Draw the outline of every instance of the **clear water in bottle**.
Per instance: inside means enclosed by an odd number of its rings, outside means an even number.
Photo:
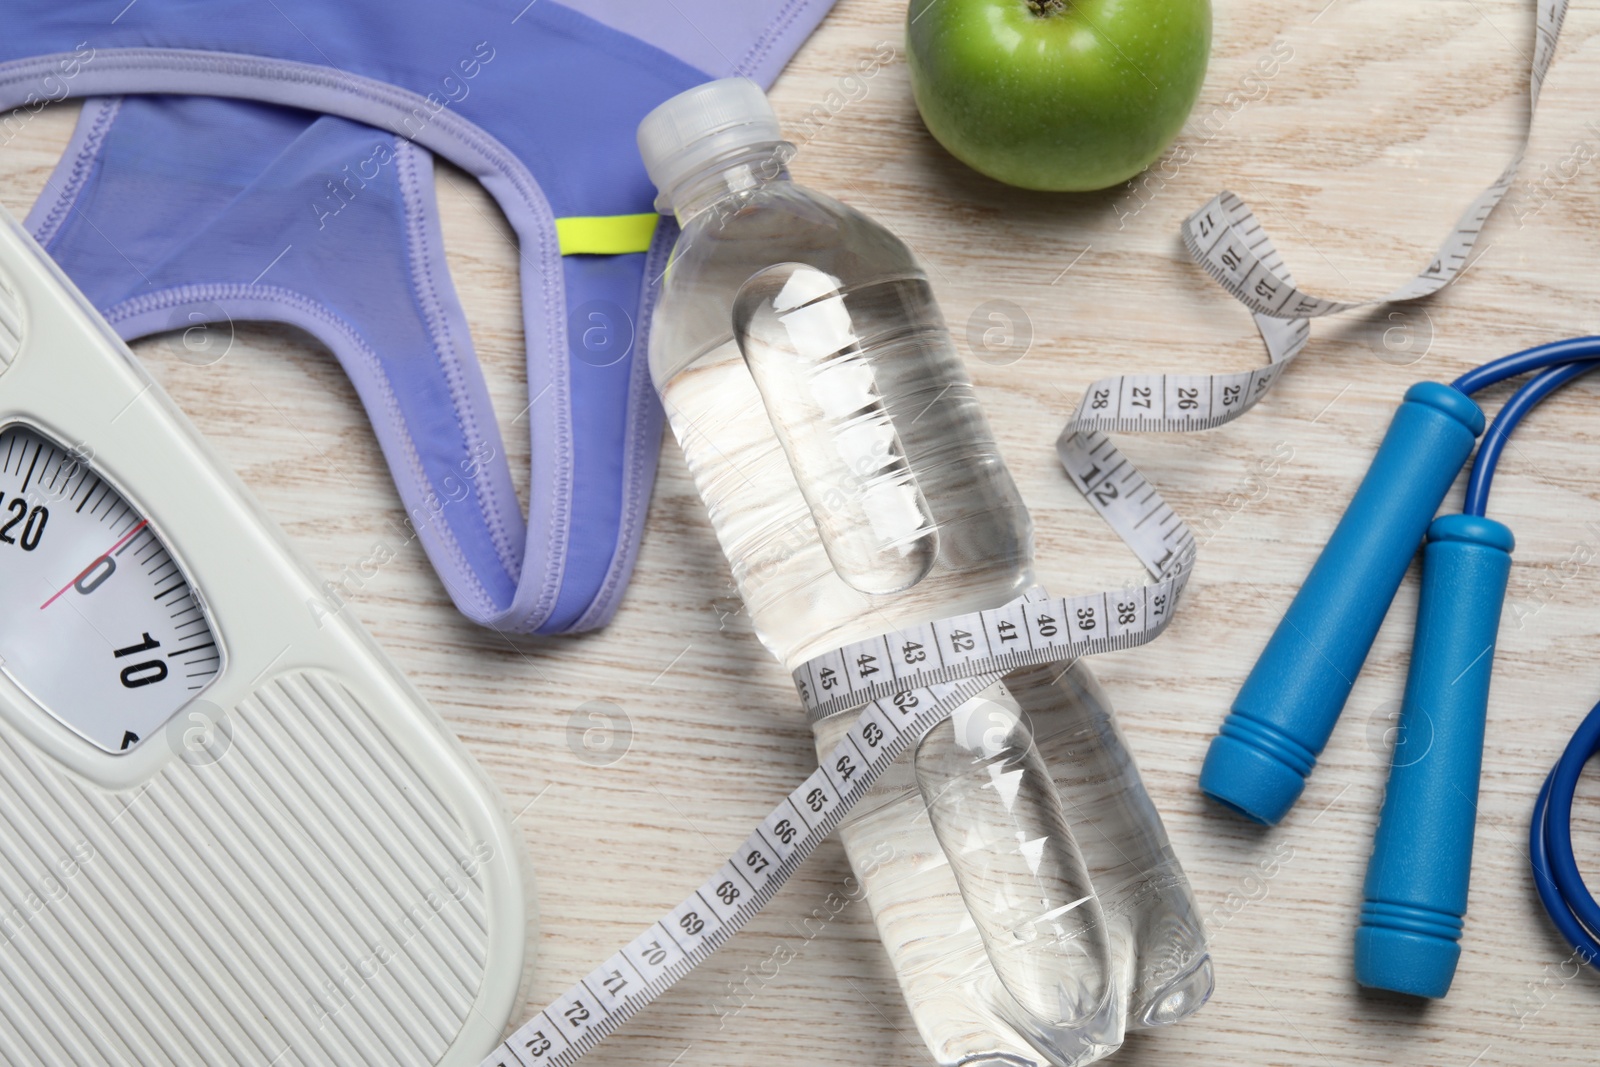
[[[680,95],[646,119],[639,132],[644,159],[681,228],[648,334],[650,371],[760,638],[788,668],[855,639],[1012,600],[1032,584],[1031,525],[922,272],[901,240],[854,210],[788,181],[777,121],[754,83],[729,78]],[[939,1064],[1082,1064],[1118,1048],[1126,1027],[1172,1024],[1201,1006],[1211,989],[1210,962],[1189,888],[1101,691],[1085,664],[1016,671],[963,706],[878,781],[840,830],[917,1027]],[[819,756],[838,742],[853,716],[837,715],[816,725]],[[927,651],[907,646],[908,663]]]

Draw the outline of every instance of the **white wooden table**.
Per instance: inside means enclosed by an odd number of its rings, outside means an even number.
[[[1207,741],[1360,477],[1403,389],[1527,345],[1600,328],[1600,154],[1600,2],[1576,0],[1512,204],[1495,216],[1463,281],[1427,303],[1317,322],[1307,355],[1260,409],[1228,428],[1194,437],[1123,438],[1123,447],[1185,515],[1215,513],[1184,611],[1158,644],[1096,661],[1209,921],[1218,981],[1212,1003],[1181,1027],[1129,1039],[1118,1064],[1592,1064],[1600,1061],[1600,979],[1575,967],[1536,903],[1524,853],[1529,812],[1538,784],[1600,688],[1600,431],[1595,382],[1575,387],[1527,424],[1503,463],[1492,508],[1519,536],[1492,697],[1471,902],[1459,973],[1448,999],[1427,1006],[1358,989],[1352,977],[1352,937],[1416,609],[1415,578],[1404,587],[1302,801],[1281,827],[1263,833],[1207,805],[1194,786]],[[1248,316],[1186,259],[1175,237],[1180,219],[1219,188],[1250,200],[1304,286],[1336,296],[1372,297],[1421,266],[1467,200],[1500,171],[1525,117],[1531,0],[1217,0],[1214,55],[1204,95],[1181,139],[1188,151],[1141,188],[1072,198],[1018,192],[983,179],[949,158],[920,127],[901,61],[860,85],[839,83],[883,41],[902,53],[902,0],[843,0],[776,85],[773,99],[800,149],[795,177],[878,216],[920,253],[958,338],[980,304],[1005,299],[1025,311],[1033,342],[1018,361],[969,364],[1038,527],[1040,576],[1057,593],[1101,589],[1138,569],[1062,477],[1051,444],[1085,385],[1111,372],[1244,369],[1264,358]],[[543,925],[530,1011],[542,1005],[698,883],[813,763],[808,732],[785,677],[738,616],[725,617],[728,577],[675,446],[667,444],[634,583],[615,622],[599,635],[511,641],[461,620],[413,543],[355,592],[354,609],[502,786],[537,866]],[[744,935],[595,1054],[594,1063],[644,1067],[927,1063],[862,903],[838,904],[849,867],[831,841]],[[174,335],[137,346],[149,367],[330,580],[399,537],[400,506],[352,390],[327,352],[291,329],[240,323],[227,358],[205,368],[183,361]],[[513,251],[494,205],[462,174],[441,166],[440,193],[451,262],[524,489],[528,449],[511,422],[525,404]],[[0,202],[19,217],[31,204],[70,133],[73,105],[37,115],[0,157]],[[621,713],[612,762],[597,767],[571,730],[601,700]],[[1580,860],[1600,874],[1600,774],[1580,791]],[[704,750],[738,753],[746,772],[716,781]],[[1272,855],[1288,858],[1264,885],[1249,874]],[[775,975],[764,965],[780,941],[795,954]]]

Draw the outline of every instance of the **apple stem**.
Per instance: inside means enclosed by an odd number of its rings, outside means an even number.
[[[1034,16],[1043,18],[1057,13],[1068,7],[1068,0],[1027,0],[1027,5]]]

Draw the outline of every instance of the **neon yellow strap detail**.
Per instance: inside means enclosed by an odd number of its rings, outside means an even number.
[[[561,255],[584,254],[614,255],[647,251],[661,216],[653,212],[644,214],[557,218],[555,222]]]

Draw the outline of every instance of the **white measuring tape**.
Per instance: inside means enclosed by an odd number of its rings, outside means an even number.
[[[794,672],[797,689],[813,718],[866,705],[845,737],[819,766],[758,825],[731,858],[692,894],[515,1032],[484,1063],[484,1067],[540,1067],[572,1063],[713,953],[758,912],[868,789],[914,742],[1012,669],[1141,644],[1159,634],[1169,622],[1188,572],[1186,568],[1150,586],[1073,598],[1048,598],[1038,589],[1000,608],[945,619],[849,645],[813,659]],[[1182,538],[1188,532],[1171,516]]]
[[[1534,53],[1529,82],[1530,112],[1516,151],[1497,179],[1472,201],[1424,269],[1388,295],[1369,301],[1345,302],[1312,295],[1299,288],[1261,224],[1241,198],[1225,190],[1188,217],[1180,236],[1193,259],[1252,313],[1269,355],[1269,364],[1250,371],[1220,374],[1128,375],[1099,380],[1090,386],[1058,441],[1057,451],[1081,492],[1148,566],[1152,566],[1151,543],[1126,508],[1111,508],[1077,473],[1128,462],[1104,437],[1104,431],[1189,432],[1223,426],[1257,404],[1303,350],[1309,337],[1309,320],[1363,307],[1414,300],[1436,293],[1459,276],[1485,222],[1510,189],[1525,152],[1541,87],[1552,61],[1567,7],[1567,0],[1540,0],[1537,7]]]
[[[1516,154],[1498,178],[1470,204],[1427,267],[1399,289],[1374,301],[1340,302],[1302,292],[1249,207],[1232,192],[1221,193],[1186,219],[1181,236],[1193,259],[1254,314],[1270,363],[1253,371],[1222,374],[1126,375],[1091,384],[1057,443],[1057,452],[1072,482],[1157,579],[1148,586],[1055,600],[1037,589],[1003,607],[938,621],[869,639],[817,657],[793,672],[797,690],[812,719],[863,707],[849,733],[814,772],[762,821],[729,860],[686,899],[518,1029],[484,1060],[481,1067],[562,1067],[575,1061],[715,952],[763,907],[884,771],[926,732],[1012,669],[1143,644],[1166,628],[1192,570],[1196,547],[1189,529],[1108,438],[1106,431],[1189,432],[1222,426],[1255,406],[1305,347],[1310,319],[1377,304],[1414,300],[1437,292],[1460,275],[1483,224],[1509,190],[1531,135],[1532,116],[1565,16],[1567,0],[1539,0],[1531,78],[1529,123]]]

